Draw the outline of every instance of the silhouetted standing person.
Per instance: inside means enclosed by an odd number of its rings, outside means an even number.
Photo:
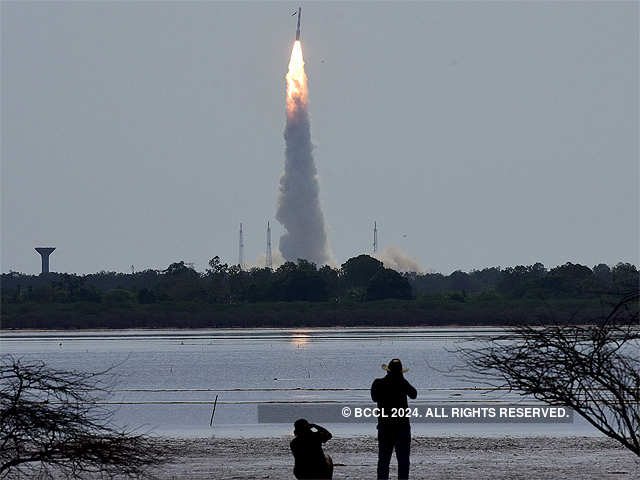
[[[398,464],[398,479],[409,479],[409,464],[411,435],[409,418],[404,416],[392,417],[392,409],[408,409],[407,396],[414,400],[417,396],[417,391],[403,376],[407,369],[403,369],[401,361],[397,359],[392,359],[388,366],[383,364],[382,368],[388,372],[385,377],[375,379],[371,388],[371,395],[372,399],[386,416],[378,416],[378,442],[379,450],[377,470],[377,479],[389,479],[389,466],[394,447]]]
[[[323,452],[322,445],[332,438],[332,434],[323,427],[313,424],[308,423],[306,419],[299,419],[294,424],[294,432],[295,438],[291,441],[290,446],[295,461],[294,470],[294,474],[297,479],[331,479],[333,472],[333,463],[331,457]]]

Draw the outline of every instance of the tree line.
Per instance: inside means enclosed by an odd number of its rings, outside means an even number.
[[[170,264],[165,270],[147,270],[130,274],[104,271],[85,275],[54,273],[42,275],[30,275],[14,272],[2,274],[2,304],[95,302],[106,306],[158,304],[177,302],[201,302],[215,304],[259,303],[305,301],[310,302],[364,302],[388,299],[421,300],[442,296],[452,301],[464,302],[473,296],[514,299],[527,298],[582,298],[600,294],[617,295],[638,287],[639,275],[636,266],[629,263],[619,263],[611,268],[603,263],[590,268],[584,265],[569,263],[548,269],[541,263],[504,268],[494,267],[468,272],[456,271],[448,275],[437,273],[400,273],[384,267],[383,263],[367,254],[348,259],[339,269],[328,266],[318,267],[313,263],[301,259],[296,262],[286,262],[277,269],[263,268],[242,269],[237,265],[224,264],[217,256],[210,260],[206,272],[199,272],[182,261]]]

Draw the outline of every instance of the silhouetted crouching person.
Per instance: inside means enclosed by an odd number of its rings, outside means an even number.
[[[295,438],[291,441],[290,446],[295,461],[294,470],[294,474],[297,479],[331,479],[333,474],[333,463],[331,457],[323,452],[322,445],[332,438],[332,434],[323,427],[313,424],[308,423],[306,419],[299,419],[294,424],[294,432]]]
[[[386,417],[378,416],[378,436],[379,452],[377,470],[377,478],[385,480],[389,478],[389,466],[394,447],[398,464],[398,479],[409,479],[409,464],[411,435],[409,417],[392,417],[392,409],[404,409],[408,408],[407,396],[414,400],[417,396],[417,391],[402,375],[408,370],[403,368],[400,359],[392,359],[388,366],[383,364],[382,368],[388,372],[386,377],[375,379],[371,388],[371,398],[384,413]]]

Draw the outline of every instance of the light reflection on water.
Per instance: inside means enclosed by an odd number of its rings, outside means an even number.
[[[311,341],[311,336],[308,330],[294,330],[291,335],[291,343],[298,347],[305,345]]]
[[[513,401],[518,396],[504,392],[489,392],[479,384],[471,384],[452,374],[451,368],[461,363],[454,352],[460,342],[502,332],[495,328],[328,328],[320,329],[135,330],[14,332],[4,330],[0,337],[0,352],[42,361],[59,368],[99,372],[112,365],[117,379],[117,387],[106,400],[115,407],[117,422],[164,434],[188,436],[212,435],[208,427],[213,399],[219,395],[215,418],[215,435],[284,435],[289,433],[289,425],[257,425],[257,404],[264,403],[345,403],[370,402],[369,389],[374,378],[384,376],[381,365],[398,356],[410,370],[405,376],[416,386],[421,402],[464,402]],[[427,434],[462,434],[488,435],[522,434],[523,425],[440,425],[418,424],[413,430]],[[591,430],[584,425],[558,425],[526,426],[527,434],[591,434]],[[336,431],[353,434],[375,434],[372,425],[341,424],[332,426]]]

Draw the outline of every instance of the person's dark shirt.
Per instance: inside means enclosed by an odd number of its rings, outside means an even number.
[[[290,442],[290,447],[295,460],[294,471],[297,477],[302,478],[322,478],[313,476],[318,472],[324,472],[327,467],[327,462],[322,448],[322,444],[328,441],[333,436],[325,429],[318,428],[317,432],[309,430],[298,435]]]
[[[417,390],[406,380],[402,374],[393,374],[389,373],[385,377],[375,379],[371,388],[371,397],[378,407],[384,410],[386,417],[378,416],[378,424],[387,425],[409,425],[409,418],[403,417],[392,417],[392,409],[399,409],[408,408],[408,404],[407,397],[414,399],[417,397]]]

